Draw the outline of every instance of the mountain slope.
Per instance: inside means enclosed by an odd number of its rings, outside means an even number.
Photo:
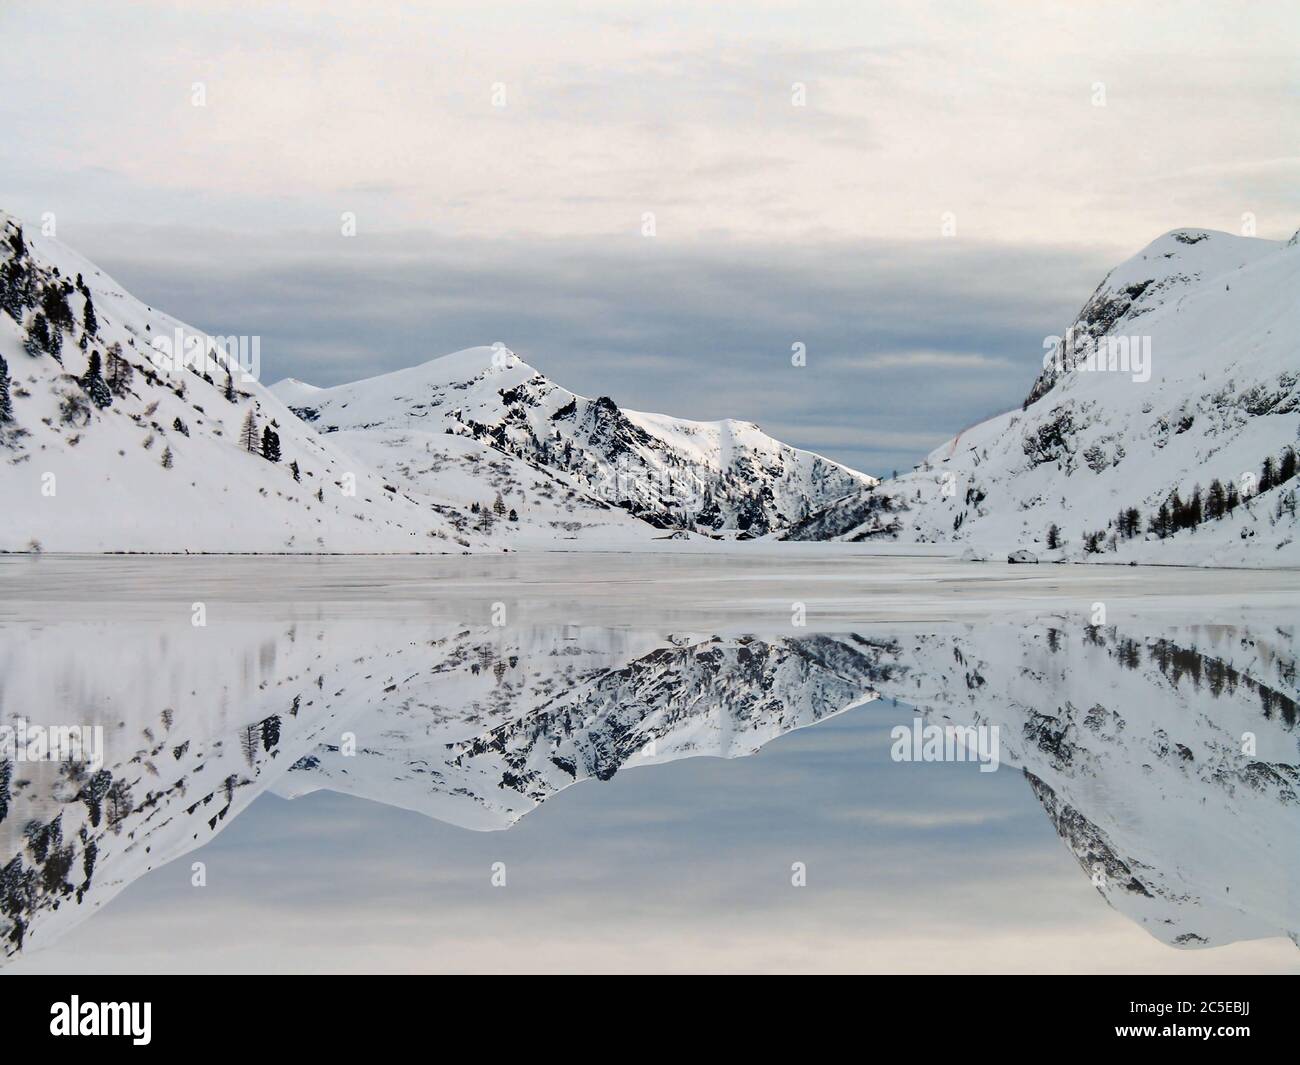
[[[790,539],[890,539],[964,543],[989,553],[1023,547],[1047,553],[1048,529],[1055,524],[1063,541],[1059,557],[1122,561],[1271,566],[1300,564],[1295,528],[1295,479],[1270,488],[1263,468],[1267,459],[1277,474],[1294,467],[1300,405],[1300,246],[1198,230],[1180,230],[1163,236],[1107,276],[1058,344],[1050,348],[1021,410],[1000,415],[944,443],[911,473],[824,509],[788,532]],[[1198,485],[1200,522],[1191,519]]]
[[[572,500],[600,508],[618,507],[655,527],[745,538],[783,528],[833,499],[875,483],[874,479],[810,452],[798,450],[766,436],[755,424],[735,421],[696,422],[622,409],[606,396],[589,400],[555,384],[512,352],[498,345],[464,350],[418,366],[324,390],[290,378],[275,385],[272,392],[314,427],[376,460],[388,450],[393,469],[405,459],[409,449],[437,455],[440,435],[478,443],[549,478],[557,492],[573,492]],[[445,444],[448,461],[466,453],[464,445]]]
[[[87,261],[51,239],[23,234],[16,220],[0,213],[0,355],[7,369],[8,417],[0,421],[0,550],[212,552],[443,551],[482,546],[482,537],[455,529],[455,509],[406,493],[303,424],[223,350],[187,366],[158,345],[204,337],[200,332],[139,302]],[[253,451],[242,438],[250,414],[253,420]],[[264,451],[268,427],[278,440]]]

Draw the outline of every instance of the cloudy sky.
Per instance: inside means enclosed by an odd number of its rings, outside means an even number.
[[[267,381],[290,375],[328,385],[500,339],[566,387],[640,409],[755,420],[773,434],[875,472],[908,466],[963,426],[1018,404],[1039,364],[1043,336],[1060,332],[1108,268],[1172,227],[1202,226],[1284,239],[1300,225],[1300,17],[1295,3],[1075,4],[668,3],[60,4],[7,1],[0,8],[5,60],[0,66],[0,205],[35,225],[52,213],[59,238],[89,255],[141,297],[212,333],[260,334]],[[789,365],[794,343],[807,345],[807,366]]]

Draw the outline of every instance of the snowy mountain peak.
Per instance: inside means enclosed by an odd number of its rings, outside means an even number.
[[[1102,338],[1144,334],[1142,319],[1170,305],[1176,306],[1214,278],[1241,270],[1279,250],[1280,243],[1204,229],[1177,229],[1163,235],[1109,272],[1064,334],[1055,360],[1047,359],[1025,402],[1036,403],[1060,377],[1073,371]]]
[[[299,380],[295,378],[285,378],[273,386],[275,395],[288,406],[293,403],[306,402],[321,391],[319,387]]]
[[[326,434],[345,433],[349,446],[375,457],[381,450],[399,473],[412,446],[422,453],[439,446],[432,436],[449,437],[482,445],[484,452],[546,474],[590,506],[621,509],[654,528],[746,538],[786,527],[832,499],[876,483],[874,479],[822,457],[775,441],[751,422],[731,420],[700,422],[622,408],[608,395],[590,399],[556,384],[502,344],[464,350],[402,370],[331,388],[310,390],[297,381],[280,382],[271,390],[299,416]]]

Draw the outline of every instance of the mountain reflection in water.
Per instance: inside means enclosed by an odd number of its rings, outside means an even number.
[[[205,630],[140,620],[0,626],[0,724],[101,725],[104,737],[103,766],[25,761],[13,750],[0,761],[0,935],[10,959],[53,941],[149,871],[205,844],[266,791],[291,799],[323,788],[410,810],[470,830],[504,829],[574,783],[705,754],[731,758],[870,702],[893,723],[996,729],[1000,773],[1018,773],[1104,901],[1170,946],[1199,948],[1300,930],[1300,813],[1294,632],[1276,625],[1088,627],[1046,618],[1034,623],[865,628],[852,633],[716,634],[570,626],[475,628],[376,621],[248,621],[223,635],[219,655]]]

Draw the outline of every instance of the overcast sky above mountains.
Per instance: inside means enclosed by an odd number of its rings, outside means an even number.
[[[876,473],[909,466],[959,427],[1019,404],[1039,366],[1043,336],[1060,332],[1110,267],[1170,228],[1199,225],[1237,232],[1250,211],[1262,237],[1287,238],[1300,222],[1300,60],[1289,44],[1300,35],[1294,4],[1187,4],[1151,12],[1101,5],[1030,14],[1017,5],[974,13],[916,4],[891,13],[869,5],[747,5],[744,14],[672,5],[573,5],[566,17],[513,4],[445,4],[428,13],[336,4],[326,17],[309,5],[210,11],[163,3],[114,10],[15,2],[0,10],[7,59],[0,69],[0,184],[7,208],[34,225],[54,211],[60,238],[87,254],[143,299],[212,332],[261,335],[264,380],[290,376],[331,385],[498,339],[576,391],[685,417],[751,419],[779,438]],[[358,236],[340,236],[341,212],[356,212]],[[807,344],[808,366],[789,366],[792,343]],[[807,107],[791,106],[793,83],[806,84]],[[641,236],[645,211],[655,212],[656,237]],[[942,214],[951,211],[957,235],[941,237]],[[203,82],[207,106],[192,106],[193,83]]]

